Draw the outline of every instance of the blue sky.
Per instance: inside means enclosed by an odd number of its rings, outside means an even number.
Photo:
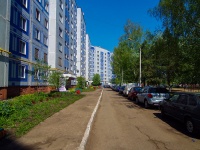
[[[120,36],[124,34],[123,29],[124,25],[129,18],[132,22],[139,24],[144,30],[149,30],[153,32],[157,29],[162,27],[161,26],[161,22],[157,21],[155,18],[150,16],[147,11],[152,8],[156,6],[158,4],[159,0],[125,0],[121,1],[111,0],[76,0],[77,6],[81,8],[84,13],[85,23],[86,21],[86,31],[89,35],[90,39],[92,45],[97,46],[99,46],[112,52],[114,49],[114,47],[117,47],[119,40]]]

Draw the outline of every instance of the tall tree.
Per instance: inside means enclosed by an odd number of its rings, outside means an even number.
[[[101,85],[100,76],[99,74],[94,74],[93,79],[92,85],[97,86]]]
[[[55,90],[59,90],[59,87],[63,84],[62,80],[62,76],[63,77],[61,72],[57,71],[51,71],[51,73],[50,73],[48,81],[50,85],[52,85],[57,89]]]
[[[200,54],[199,50],[200,42],[200,21],[199,17],[200,15],[200,11],[199,7],[200,5],[200,1],[198,0],[160,0],[160,1],[157,7],[150,11],[151,14],[156,17],[162,20],[163,21],[163,25],[164,27],[169,29],[170,33],[176,38],[179,40],[179,47],[181,48],[183,56],[181,63],[183,64],[182,73],[180,77],[179,75],[179,81],[193,83],[199,83],[200,81],[199,77],[200,75],[200,71],[198,68],[198,63],[200,60]]]
[[[79,88],[84,89],[86,84],[86,82],[85,78],[80,76],[81,77],[77,77],[77,80],[78,82],[76,87]]]
[[[137,24],[134,23],[129,20],[128,20],[125,25],[124,28],[124,35],[123,35],[120,37],[118,47],[115,48],[113,53],[112,62],[113,69],[114,73],[118,79],[119,80],[121,81],[121,84],[129,82],[136,82],[138,81],[139,73],[139,51],[141,44],[143,32],[141,27]]]

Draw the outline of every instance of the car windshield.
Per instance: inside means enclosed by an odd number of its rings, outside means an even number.
[[[169,91],[167,89],[163,88],[150,88],[149,92],[152,93],[167,93]]]
[[[122,86],[121,89],[125,89],[125,86]]]
[[[139,92],[140,92],[142,88],[140,87],[136,87],[135,86],[134,91]]]

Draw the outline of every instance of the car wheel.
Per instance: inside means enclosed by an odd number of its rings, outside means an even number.
[[[186,129],[188,133],[193,134],[195,129],[193,122],[191,119],[187,119],[185,123]]]
[[[166,115],[163,107],[160,107],[161,113],[162,118],[165,118]]]
[[[145,100],[144,104],[146,109],[149,108],[149,105],[147,100]]]
[[[136,98],[135,103],[138,104],[139,102],[138,98]]]
[[[131,99],[132,102],[134,100],[132,96]]]

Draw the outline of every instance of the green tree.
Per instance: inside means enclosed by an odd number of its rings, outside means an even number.
[[[199,47],[200,45],[200,18],[199,20],[200,13],[199,4],[200,6],[200,1],[198,0],[160,0],[158,6],[151,10],[150,11],[151,14],[157,18],[162,20],[163,21],[163,25],[164,27],[169,29],[169,31],[172,35],[174,38],[178,39],[178,43],[180,50],[181,48],[182,59],[180,63],[182,64],[182,71],[178,77],[177,78],[178,82],[193,83],[199,83],[200,81],[199,77],[200,75],[199,65],[200,57]]]
[[[59,88],[63,83],[61,79],[63,78],[62,73],[58,71],[51,71],[51,72],[48,79],[49,84],[52,85],[58,90]]]
[[[42,60],[37,60],[35,64],[33,64],[34,70],[34,80],[35,80],[37,84],[37,89],[42,83],[42,85],[46,85],[46,84],[48,80],[49,74],[49,70],[51,67],[46,63]]]
[[[115,81],[120,81],[121,84],[129,82],[136,82],[138,81],[139,73],[139,51],[142,39],[143,33],[142,29],[139,25],[134,23],[129,20],[128,20],[125,25],[124,28],[124,35],[121,36],[119,42],[118,47],[115,47],[112,58],[112,63],[113,71],[116,76],[117,80]]]
[[[100,80],[100,75],[98,74],[94,74],[93,79],[91,80],[93,80],[92,84],[93,86],[97,86],[101,85]]]
[[[77,77],[77,80],[78,82],[76,87],[79,88],[84,89],[85,87],[86,81],[84,77]]]

